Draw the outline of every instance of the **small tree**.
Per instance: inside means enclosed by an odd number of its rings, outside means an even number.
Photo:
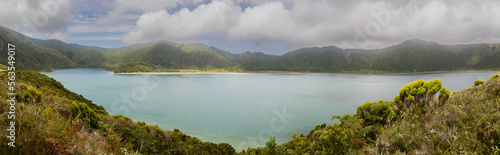
[[[269,138],[271,139],[270,140],[266,142],[266,148],[268,152],[266,153],[272,154],[276,154],[278,153],[277,148],[277,144],[274,136]]]
[[[369,125],[379,124],[383,125],[387,123],[385,122],[392,117],[395,116],[395,112],[393,111],[392,107],[395,103],[391,101],[384,101],[380,100],[379,102],[367,102],[363,104],[357,108],[357,114],[358,118],[365,120],[364,124],[368,126]]]
[[[405,109],[409,107],[413,104],[421,104],[429,101],[433,99],[434,95],[439,91],[442,86],[442,84],[441,80],[437,79],[430,81],[425,81],[420,79],[412,83],[408,83],[400,89],[399,95],[397,95],[394,99],[395,105],[397,105],[398,109]]]
[[[99,126],[99,124],[98,123],[100,118],[99,117],[94,111],[92,108],[88,107],[88,105],[84,103],[76,103],[74,100],[71,105],[70,103],[70,111],[71,111],[73,116],[76,117],[79,113],[81,119],[88,124],[93,128],[98,128]]]
[[[442,103],[443,103],[448,99],[450,95],[450,91],[447,89],[445,88],[447,87],[442,87],[440,91],[439,97],[439,101]]]
[[[475,86],[480,86],[478,85],[484,84],[484,81],[480,80],[475,80],[474,83]]]
[[[491,75],[490,80],[496,78],[500,77],[500,74],[496,74],[492,76]]]

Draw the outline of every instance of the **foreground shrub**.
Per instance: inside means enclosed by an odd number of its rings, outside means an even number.
[[[357,108],[357,115],[359,118],[364,120],[364,125],[369,126],[367,125],[382,124],[382,125],[386,124],[387,120],[395,116],[396,115],[392,108],[395,102],[391,101],[384,101],[380,100],[382,101],[371,103],[373,102],[367,102],[363,104]]]
[[[400,89],[399,95],[397,95],[394,99],[395,105],[397,105],[397,109],[404,110],[408,108],[412,105],[418,105],[426,102],[432,100],[435,94],[441,89],[442,85],[442,84],[441,80],[437,79],[430,81],[418,80],[412,83],[408,83]]]
[[[99,117],[94,111],[94,110],[88,107],[87,104],[83,103],[79,103],[77,104],[74,100],[70,106],[70,110],[72,113],[73,117],[77,117],[77,116],[82,119],[82,120],[88,124],[93,128],[97,128],[99,127],[98,123],[99,121]]]
[[[484,84],[484,81],[480,80],[475,80],[474,83],[475,86],[480,86],[478,85]]]

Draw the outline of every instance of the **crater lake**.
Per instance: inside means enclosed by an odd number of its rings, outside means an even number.
[[[488,80],[490,76],[498,73],[493,71],[405,74],[364,75],[344,74],[219,74],[200,73],[184,74],[114,74],[110,71],[98,69],[63,69],[42,73],[59,81],[69,90],[82,95],[98,105],[102,105],[111,115],[125,115],[135,121],[143,121],[149,124],[156,124],[164,130],[172,130],[176,128],[185,133],[205,141],[220,143],[229,143],[238,151],[251,147],[263,147],[271,136],[275,136],[278,144],[292,140],[291,134],[302,134],[307,135],[316,125],[324,123],[333,124],[331,119],[333,115],[355,114],[357,106],[367,102],[375,102],[381,100],[393,100],[401,87],[418,79],[430,80],[441,79],[444,87],[448,88],[451,92],[458,91],[473,85],[475,80]]]

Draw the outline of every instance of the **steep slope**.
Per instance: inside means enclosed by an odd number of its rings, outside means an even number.
[[[12,44],[16,46],[16,68],[24,70],[46,70],[52,68],[74,68],[79,66],[76,63],[70,60],[67,56],[55,49],[35,43],[32,39],[14,31],[4,27],[0,27],[0,52],[5,52],[7,44],[8,43]],[[0,54],[0,64],[7,64],[7,54]]]
[[[479,69],[500,69],[500,44],[445,45],[421,40],[408,40],[396,45],[378,50],[348,49],[342,49],[334,46],[322,47],[303,48],[278,56],[270,55],[259,52],[245,52],[241,54],[235,54],[213,47],[206,46],[202,44],[182,44],[170,42],[163,40],[149,43],[137,44],[120,48],[111,49],[73,44],[68,44],[58,40],[42,40],[30,38],[6,28],[0,26],[0,37],[2,50],[4,50],[7,42],[18,44],[18,69],[27,70],[46,70],[52,68],[73,68],[77,67],[98,68],[103,68],[120,72],[139,72],[168,71],[173,69],[239,71],[256,71],[260,72],[271,71],[313,72],[356,73],[398,73]],[[0,55],[0,64],[6,64],[6,55]]]
[[[491,51],[488,44],[458,45],[441,45],[434,42],[430,42],[419,40],[409,40],[400,44],[383,49],[377,52],[377,56],[373,63],[373,69],[377,70],[399,72],[420,72],[431,71],[458,70],[477,68],[481,67],[473,67],[483,60],[486,62],[491,56],[495,54],[495,51]],[[500,65],[499,63],[488,63],[493,66],[483,67],[484,69]],[[482,67],[486,65],[478,65]]]
[[[10,134],[4,127],[8,127],[11,120],[8,117],[11,105],[7,101],[9,96],[6,72],[1,70],[0,75],[0,116],[0,126],[2,126],[0,142],[0,154],[131,154],[135,153],[150,154],[234,154],[235,150],[228,144],[224,143],[218,144],[203,142],[196,138],[185,134],[176,129],[172,131],[161,130],[157,125],[148,125],[143,122],[134,122],[128,117],[121,115],[109,116],[102,106],[98,106],[83,97],[68,90],[55,80],[37,72],[16,71],[16,84],[15,88],[17,92],[15,110],[16,131],[15,147],[8,146],[10,139],[5,136]]]
[[[113,49],[106,53],[108,59],[104,64],[108,66],[119,66],[131,62],[142,62],[150,65],[157,69],[191,69],[214,68],[230,67],[233,63],[224,56],[220,54],[222,51],[217,51],[210,47],[200,44],[182,44],[174,43],[162,40],[150,43],[142,44],[138,44],[116,49]]]
[[[410,84],[405,85],[396,96],[394,101],[388,101],[368,102],[358,106],[356,115],[335,116],[331,119],[336,121],[332,124],[324,123],[315,127],[308,135],[292,135],[292,141],[277,146],[273,137],[266,143],[266,147],[248,149],[243,153],[250,154],[500,154],[500,75],[496,74],[486,82],[478,80],[471,82],[476,85],[459,92],[450,93],[442,84],[439,79],[431,81],[418,80]],[[439,95],[435,94],[439,91]]]
[[[290,52],[278,57],[266,58],[261,58],[255,57],[241,62],[241,67],[248,71],[264,71],[268,70],[279,71],[320,72],[336,72],[359,73],[388,73],[442,71],[477,69],[496,69],[500,68],[500,55],[499,44],[483,44],[461,45],[442,45],[437,43],[420,40],[409,40],[393,46],[378,50],[346,49],[341,49],[333,46],[329,47],[324,47],[304,48]]]
[[[241,67],[250,71],[263,71],[267,70],[282,71],[317,72],[332,72],[355,71],[369,68],[369,60],[372,54],[373,53],[364,50],[342,49],[332,46],[328,47],[324,47],[304,48],[287,53],[281,56],[269,57],[252,57],[254,58],[242,62]]]

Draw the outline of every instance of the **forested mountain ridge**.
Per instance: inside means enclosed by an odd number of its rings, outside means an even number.
[[[30,38],[4,27],[0,27],[0,38],[3,50],[7,42],[19,45],[17,67],[22,70],[49,70],[53,68],[103,68],[117,72],[157,72],[168,71],[172,69],[197,70],[210,70],[238,72],[262,72],[271,71],[304,72],[360,73],[400,73],[459,70],[482,69],[500,69],[500,44],[441,45],[437,43],[420,40],[408,40],[396,45],[381,49],[370,50],[358,49],[342,49],[334,46],[302,48],[287,53],[280,56],[271,55],[259,52],[246,52],[239,54],[231,53],[214,47],[201,44],[180,44],[163,40],[117,48],[110,49],[93,46],[84,46],[76,44],[68,44],[58,40],[42,40]],[[6,55],[0,55],[0,64],[6,64]]]

